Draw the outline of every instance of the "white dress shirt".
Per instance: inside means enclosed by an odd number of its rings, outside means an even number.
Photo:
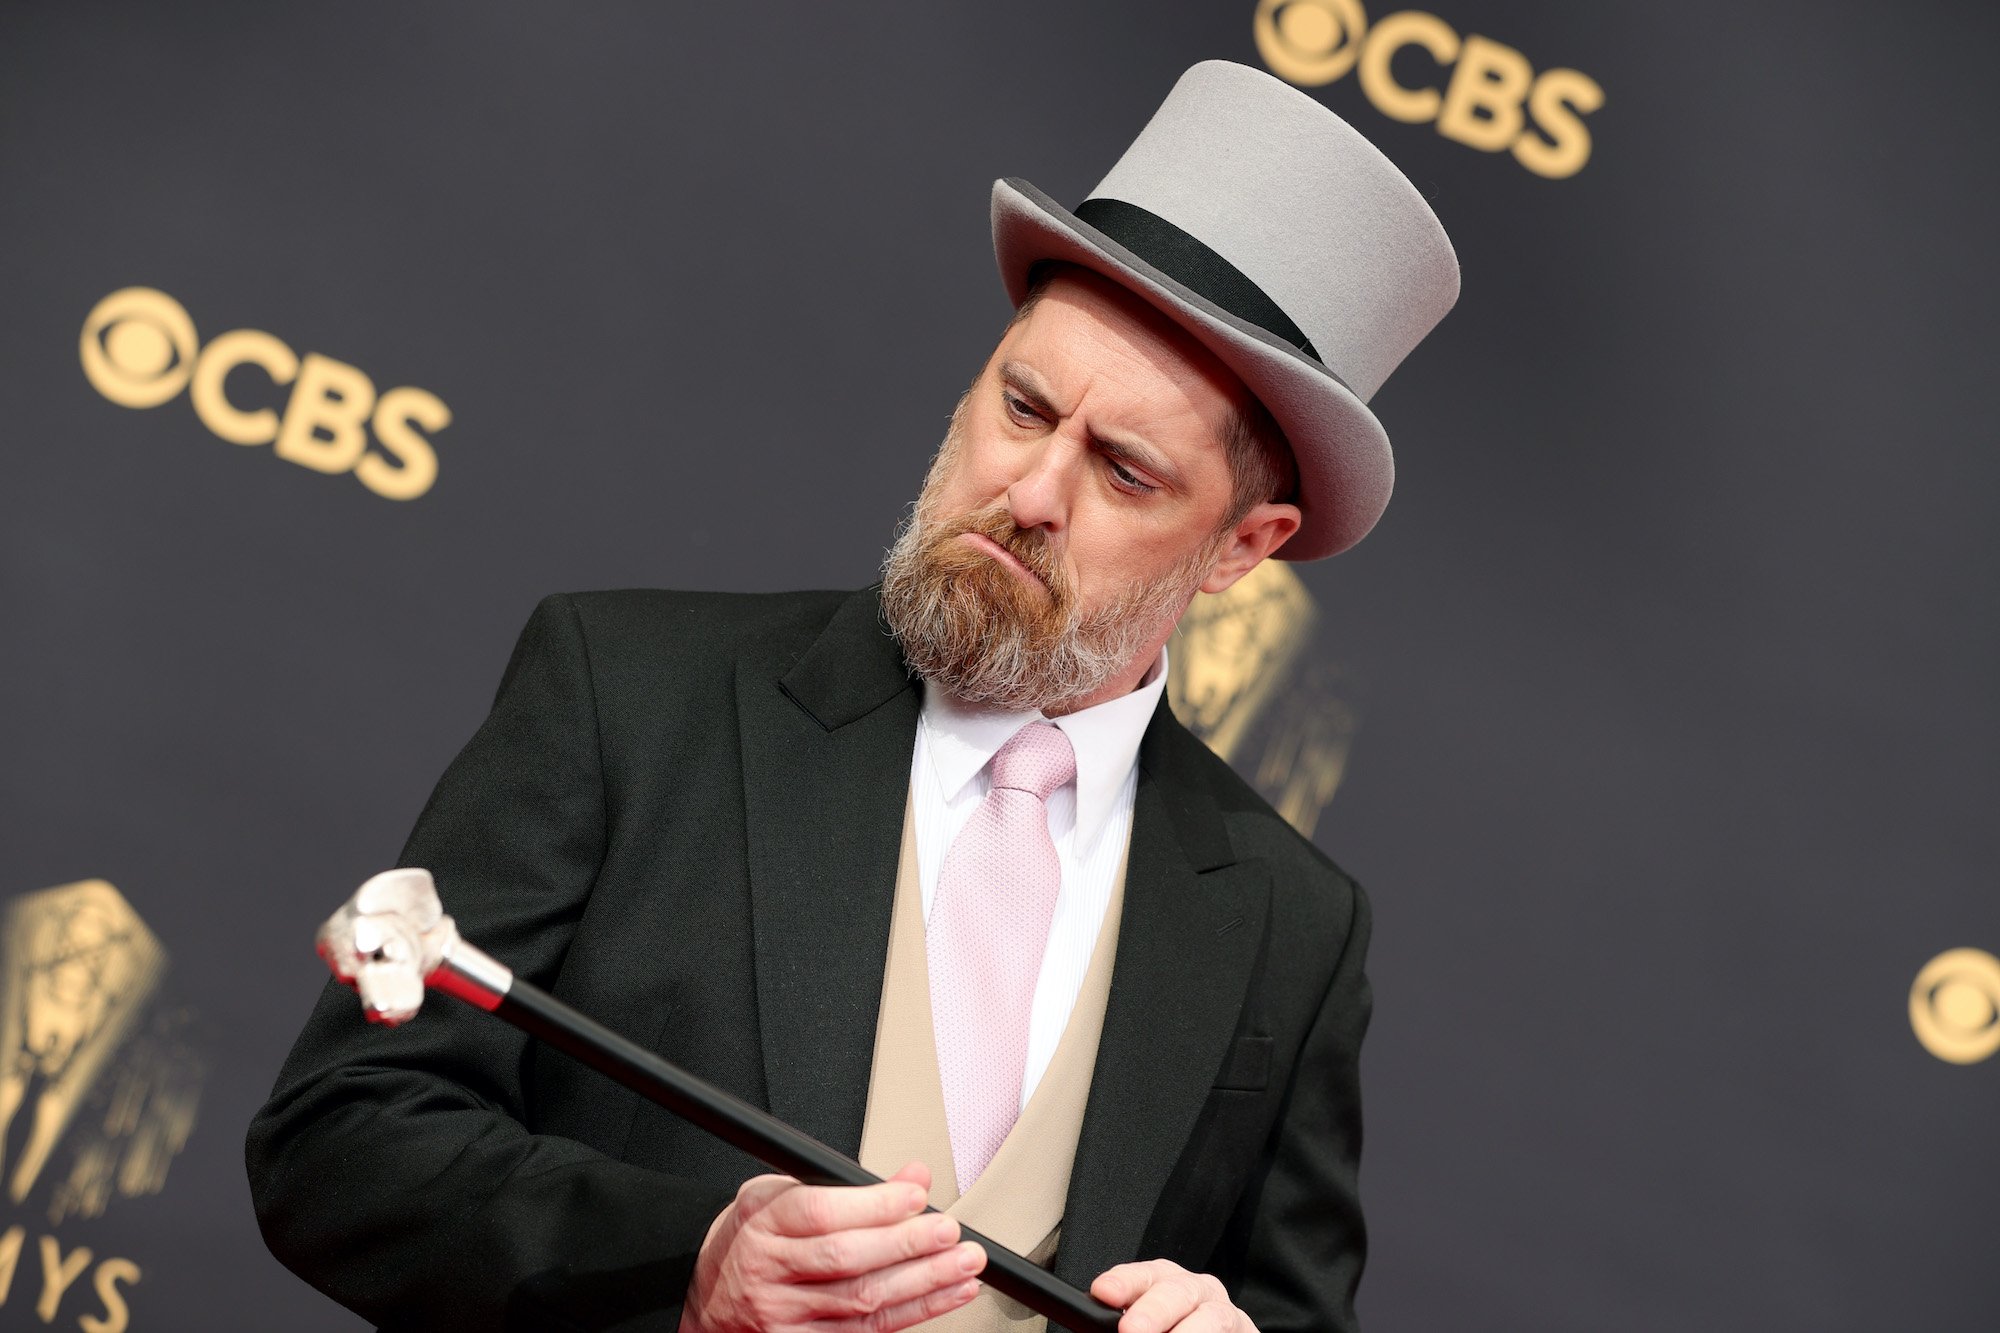
[[[1151,671],[1130,694],[1052,720],[1070,739],[1076,758],[1076,776],[1047,799],[1049,829],[1061,865],[1062,882],[1033,999],[1021,1097],[1024,1108],[1051,1060],[1083,982],[1130,835],[1137,778],[1136,759],[1140,741],[1167,683],[1165,649]],[[927,923],[947,848],[991,787],[991,758],[1023,725],[1046,720],[1042,712],[985,712],[936,690],[926,690],[912,758],[911,795],[922,905]]]

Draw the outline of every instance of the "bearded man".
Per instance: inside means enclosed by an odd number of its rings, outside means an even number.
[[[487,720],[437,785],[400,862],[429,868],[462,929],[521,976],[886,1175],[877,1187],[813,1187],[771,1174],[700,1131],[465,1007],[434,1006],[409,1030],[364,1030],[346,993],[329,989],[249,1134],[249,1167],[265,1237],[280,1259],[385,1328],[851,1329],[885,1333],[925,1321],[985,1333],[1039,1322],[976,1283],[984,1252],[958,1237],[963,1222],[1124,1309],[1123,1333],[1350,1329],[1365,1242],[1356,1188],[1368,908],[1360,889],[1177,723],[1162,701],[1171,631],[1195,594],[1223,592],[1264,559],[1328,556],[1365,535],[1389,495],[1388,443],[1363,400],[1456,298],[1457,267],[1434,216],[1390,164],[1317,102],[1251,69],[1211,61],[1190,71],[1098,191],[1072,214],[1020,180],[995,183],[994,240],[1017,313],[959,405],[877,591],[732,596],[636,591],[548,597],[523,632]]]

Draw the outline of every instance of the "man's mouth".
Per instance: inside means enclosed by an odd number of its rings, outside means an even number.
[[[1005,568],[1046,595],[1051,591],[1043,579],[1001,544],[979,532],[964,532],[960,536],[990,556]]]

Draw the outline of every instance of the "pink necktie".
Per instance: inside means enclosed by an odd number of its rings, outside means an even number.
[[[961,1195],[982,1174],[1019,1114],[1033,996],[1061,883],[1060,863],[1048,829],[1046,798],[1075,775],[1075,758],[1068,736],[1048,722],[1026,725],[1001,747],[991,761],[992,787],[948,848],[926,929],[927,963],[939,1070],[956,1175]]]

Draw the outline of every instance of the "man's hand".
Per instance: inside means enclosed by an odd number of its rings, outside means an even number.
[[[1104,1303],[1126,1310],[1118,1325],[1120,1333],[1258,1333],[1249,1317],[1234,1306],[1221,1282],[1211,1275],[1194,1273],[1165,1259],[1121,1265],[1106,1271],[1093,1282],[1090,1293]]]
[[[985,1267],[985,1251],[974,1242],[959,1243],[959,1226],[952,1218],[924,1212],[930,1181],[929,1170],[920,1161],[906,1166],[883,1184],[864,1187],[809,1187],[788,1176],[766,1175],[749,1180],[711,1226],[700,1252],[680,1323],[681,1333],[780,1333],[812,1326],[816,1332],[891,1333],[965,1305],[976,1295],[978,1283],[970,1279]]]

